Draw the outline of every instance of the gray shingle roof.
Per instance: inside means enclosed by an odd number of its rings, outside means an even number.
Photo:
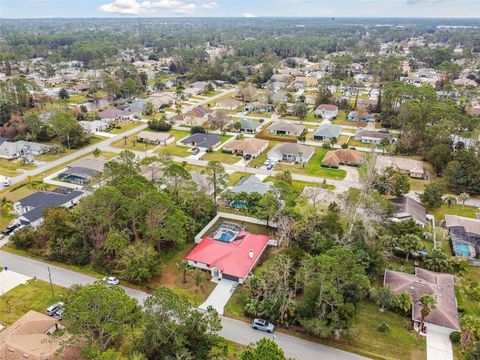
[[[271,188],[273,184],[272,182],[262,182],[260,179],[253,175],[242,178],[230,191],[236,194],[244,192],[247,193],[251,193],[256,192],[262,195],[268,192]]]
[[[323,125],[316,129],[314,133],[314,136],[322,136],[328,138],[337,137],[335,138],[339,137],[342,130],[341,126],[326,124],[328,125]]]
[[[220,137],[209,134],[199,133],[195,133],[197,134],[192,134],[192,135],[185,139],[181,140],[181,143],[186,144],[192,144],[195,146],[203,148],[207,148],[212,147],[219,143],[221,141]]]

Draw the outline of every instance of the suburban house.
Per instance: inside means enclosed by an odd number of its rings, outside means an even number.
[[[348,115],[346,120],[358,122],[360,121],[365,122],[371,122],[375,121],[375,117],[373,114],[369,114],[364,116],[360,116],[357,111],[351,111]]]
[[[192,96],[196,96],[201,94],[204,90],[200,88],[190,87],[188,88],[186,88],[183,92],[183,96],[187,98],[191,97]]]
[[[203,92],[208,84],[208,82],[206,81],[199,81],[195,82],[190,85],[192,89],[193,88],[199,89]]]
[[[248,104],[247,104],[244,109],[244,111],[248,112],[252,112],[265,113],[272,112],[275,110],[274,109],[273,105],[269,104],[263,104],[256,102]]]
[[[382,172],[387,168],[391,166],[402,172],[407,174],[413,178],[419,178],[421,179],[426,178],[424,167],[422,161],[407,158],[399,157],[395,157],[379,155],[376,160],[375,168],[381,172]]]
[[[338,106],[331,104],[321,104],[316,108],[315,113],[315,115],[324,119],[332,119],[336,117],[338,113]]]
[[[98,177],[103,172],[107,160],[103,157],[85,157],[74,162],[68,165],[66,170],[58,175],[58,178],[62,180],[82,185],[88,183],[93,179]]]
[[[310,160],[314,153],[315,149],[311,147],[295,143],[281,143],[274,146],[270,151],[267,156],[269,160],[275,163],[278,162],[283,161],[299,163],[306,163]]]
[[[191,172],[191,178],[192,182],[196,185],[198,189],[202,191],[207,195],[212,195],[214,191],[214,188],[212,183],[208,180],[208,176],[204,174],[197,172]]]
[[[145,110],[146,105],[148,101],[144,99],[136,99],[131,103],[126,106],[126,110],[127,108],[129,112],[136,114],[143,114]]]
[[[156,93],[152,94],[149,98],[146,99],[147,102],[151,102],[152,103],[157,107],[161,108],[162,107],[167,107],[172,105],[176,100],[176,95],[173,93],[164,92],[162,93]]]
[[[242,118],[240,118],[232,123],[232,130],[237,130],[236,127],[237,122],[239,124],[238,131],[238,132],[243,133],[254,134],[260,131],[262,124],[261,120]]]
[[[2,360],[19,360],[23,359],[38,360],[66,360],[71,360],[81,358],[79,348],[71,345],[67,345],[68,334],[57,336],[51,335],[61,328],[60,321],[54,318],[33,310],[30,310],[7,328],[0,332],[0,355]]]
[[[126,120],[130,119],[132,115],[129,111],[113,108],[111,109],[106,109],[100,112],[99,113],[100,118],[103,120],[109,121],[120,120]]]
[[[175,137],[172,134],[163,132],[162,132],[141,131],[137,136],[137,141],[165,146],[175,141]]]
[[[202,133],[195,133],[186,138],[180,140],[180,143],[186,145],[193,147],[201,148],[206,149],[215,147],[221,143],[221,138],[215,135],[208,134]]]
[[[418,224],[423,227],[428,224],[428,220],[426,214],[426,210],[424,206],[419,202],[407,196],[402,196],[404,197],[395,198],[390,201],[394,207],[394,211],[391,220],[394,221],[403,221],[407,220],[412,219]]]
[[[21,157],[29,158],[35,156],[43,154],[49,151],[51,147],[46,145],[34,142],[24,141],[8,142],[5,138],[1,138],[0,143],[0,158],[11,160]],[[28,160],[33,160],[32,158]]]
[[[269,237],[266,235],[258,235],[247,232],[244,228],[237,224],[231,223],[222,223],[211,235],[203,238],[192,250],[185,258],[190,266],[209,271],[212,277],[212,281],[217,282],[226,279],[242,284],[251,273],[269,243]]]
[[[18,219],[22,225],[30,225],[34,227],[37,227],[41,225],[43,221],[43,213],[46,208],[55,207],[63,207],[70,208],[77,204],[86,193],[82,191],[74,190],[75,191],[58,189],[54,191],[39,191],[21,199],[13,204],[14,212],[18,215]]]
[[[347,165],[354,166],[359,166],[362,162],[364,157],[363,153],[356,150],[350,149],[340,149],[335,151],[328,151],[322,160],[322,165],[331,166]]]
[[[262,182],[258,177],[254,175],[249,175],[251,176],[246,176],[241,179],[234,187],[232,187],[230,191],[235,194],[242,193],[258,193],[262,195],[266,194],[270,189],[271,191],[274,182]]]
[[[90,133],[101,132],[106,131],[110,128],[110,124],[107,121],[103,120],[94,120],[90,121],[80,121],[78,122],[81,127],[86,131]]]
[[[378,131],[366,130],[358,129],[354,135],[354,139],[363,143],[370,144],[374,144],[379,145],[384,138],[388,139],[389,143],[391,143],[395,140],[387,133],[379,132]]]
[[[338,139],[341,133],[343,127],[335,125],[328,124],[326,125],[322,125],[316,129],[313,135],[314,140],[323,141],[329,140],[333,138]]]
[[[445,214],[445,225],[448,230],[453,252],[457,256],[473,258],[480,254],[480,219],[477,219]]]
[[[267,129],[270,133],[277,135],[279,135],[298,136],[302,134],[305,128],[303,125],[297,125],[292,123],[288,123],[283,121],[276,121],[269,125]]]
[[[231,98],[225,98],[218,100],[215,105],[217,107],[228,110],[235,110],[239,108],[242,104],[242,102]]]
[[[213,113],[213,111],[202,107],[197,107],[184,114],[182,114],[178,116],[182,116],[182,123],[186,125],[193,126],[201,126],[206,122],[208,121],[209,115]]]
[[[427,294],[433,296],[437,303],[436,307],[426,318],[424,324],[424,332],[433,331],[449,335],[453,331],[460,331],[459,320],[454,284],[454,279],[451,274],[439,273],[430,271],[416,267],[415,274],[410,274],[386,269],[384,276],[384,287],[388,287],[396,294],[407,292],[411,294],[413,300],[412,313],[412,319],[415,329],[419,327],[422,318],[421,311],[422,307],[419,301],[422,296]]]
[[[268,141],[260,139],[254,138],[247,138],[242,140],[232,140],[223,145],[223,149],[226,151],[232,152],[232,154],[240,156],[250,155],[253,159],[258,156],[268,147]]]

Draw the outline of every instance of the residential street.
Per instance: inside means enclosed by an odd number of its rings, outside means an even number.
[[[366,358],[351,353],[291,336],[283,333],[277,332],[274,336],[275,341],[282,347],[287,356],[300,360],[358,360]],[[0,266],[7,267],[11,270],[27,276],[34,277],[41,280],[49,281],[47,264],[39,261],[5,252],[0,250]],[[240,344],[247,345],[256,341],[266,336],[273,338],[273,336],[253,330],[250,325],[238,320],[222,317],[222,322],[223,328],[219,334],[225,338]],[[75,284],[87,285],[98,279],[93,277],[59,267],[50,265],[50,269],[53,283],[65,287],[69,287]],[[147,293],[137,290],[125,287],[126,292],[141,303],[148,297]]]

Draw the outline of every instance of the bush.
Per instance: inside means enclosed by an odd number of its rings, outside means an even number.
[[[341,145],[342,150],[343,149],[347,149],[348,147],[349,146],[345,143]]]
[[[451,332],[449,336],[452,343],[459,343],[461,338],[461,336],[460,332]]]
[[[193,126],[192,128],[191,126],[190,133],[192,134],[201,133],[205,133],[205,129],[203,127],[199,126]]]
[[[14,233],[11,237],[11,241],[15,248],[25,250],[31,248],[34,244],[35,239],[36,235],[35,232],[33,228],[29,226],[22,229]]]
[[[377,330],[382,333],[388,333],[390,331],[390,327],[386,322],[382,322],[377,326]]]
[[[149,129],[157,131],[169,131],[172,127],[172,125],[163,120],[155,120],[157,119],[148,121],[148,125]]]

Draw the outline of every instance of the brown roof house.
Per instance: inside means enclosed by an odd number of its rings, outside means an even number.
[[[201,126],[206,122],[208,121],[209,115],[213,113],[213,110],[206,109],[200,106],[195,108],[184,114],[180,114],[178,118],[179,119],[180,119],[183,124],[191,126]]]
[[[422,296],[427,294],[433,296],[437,302],[436,307],[426,318],[424,324],[427,331],[433,331],[448,334],[455,331],[460,331],[459,320],[454,284],[454,279],[452,275],[443,273],[438,273],[430,271],[417,267],[414,274],[399,272],[386,269],[384,276],[384,287],[388,287],[396,294],[407,292],[411,294],[413,300],[412,315],[412,319],[416,328],[421,324],[421,305],[419,301]]]
[[[339,150],[333,151],[328,151],[322,161],[322,164],[330,166],[334,165],[338,166],[339,165],[344,165],[357,166],[361,164],[364,158],[364,154],[358,151],[350,149],[343,149]]]
[[[412,219],[418,224],[423,227],[429,222],[426,216],[426,210],[424,206],[419,202],[409,197],[405,196],[393,199],[391,201],[395,208],[392,218],[393,221],[403,221],[407,220]]]
[[[32,360],[73,360],[81,357],[77,348],[72,346],[66,346],[64,342],[68,339],[68,335],[56,336],[51,335],[59,328],[59,321],[53,318],[35,311],[31,310],[0,333],[0,359],[5,360],[23,360],[27,359]]]
[[[283,121],[275,121],[267,128],[270,133],[277,135],[281,135],[298,136],[302,134],[305,128],[303,125],[297,125],[292,123],[288,123]]]
[[[254,138],[247,138],[243,140],[233,140],[226,143],[223,147],[224,150],[231,152],[235,155],[243,156],[249,154],[254,158],[261,154],[268,146],[268,141],[260,139]]]
[[[215,105],[220,108],[230,110],[234,110],[238,108],[242,105],[242,102],[234,99],[228,98],[224,98],[219,100],[218,100]]]
[[[383,156],[381,155],[376,158],[375,168],[381,172],[385,170],[388,167],[392,166],[402,172],[407,174],[413,178],[420,178],[422,179],[426,177],[424,167],[422,161],[406,158],[401,157],[397,157]]]
[[[169,133],[157,132],[145,131],[141,131],[137,136],[138,141],[151,143],[165,146],[175,141],[175,137],[171,134]]]

